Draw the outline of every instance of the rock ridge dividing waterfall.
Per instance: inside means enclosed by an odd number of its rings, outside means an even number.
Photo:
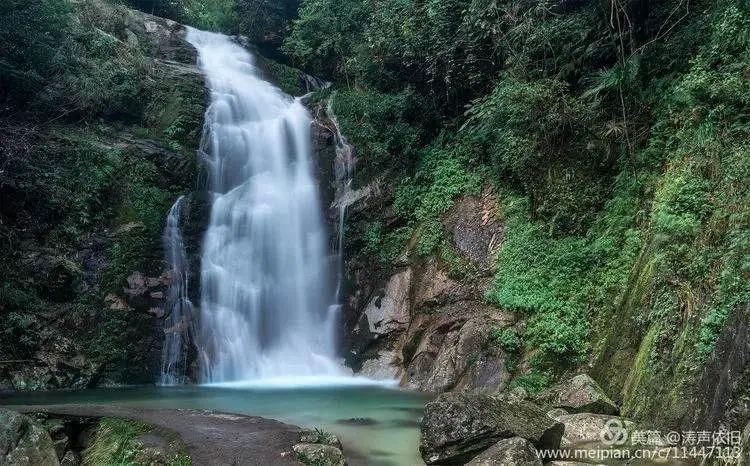
[[[202,150],[212,201],[209,225],[204,238],[201,263],[201,302],[196,340],[201,383],[225,383],[277,378],[344,375],[345,371],[336,360],[335,322],[338,310],[330,252],[328,248],[318,189],[311,172],[311,119],[301,102],[285,94],[263,79],[250,53],[224,35],[189,29],[187,39],[198,50],[199,66],[205,75],[210,94],[210,104],[206,114]]]

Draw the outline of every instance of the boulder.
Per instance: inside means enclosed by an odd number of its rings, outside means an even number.
[[[315,443],[301,443],[293,445],[293,449],[299,461],[305,464],[319,466],[344,466],[346,463],[342,451],[334,446]]]
[[[467,465],[478,466],[542,466],[542,462],[538,456],[537,451],[529,441],[520,437],[514,437],[501,440],[470,461]]]
[[[579,413],[575,414],[556,415],[554,419],[565,426],[564,434],[561,441],[560,448],[571,448],[588,446],[594,444],[598,444],[602,442],[602,434],[608,426],[612,426],[617,429],[622,429],[629,430],[633,427],[633,423],[614,416],[589,413]],[[608,448],[606,445],[602,448]]]
[[[475,392],[462,393],[450,392],[441,395],[425,405],[425,413],[421,423],[421,434],[420,451],[426,464],[451,463],[467,461],[480,452],[488,448],[500,440],[513,437],[520,437],[526,439],[539,448],[548,449],[558,449],[563,434],[564,426],[547,416],[544,410],[532,403],[507,397],[496,396]]]
[[[545,391],[536,397],[537,402],[551,408],[561,408],[573,413],[592,413],[614,415],[619,412],[619,408],[606,394],[603,390],[592,378],[585,374],[580,374]]]
[[[303,430],[300,435],[300,443],[320,444],[332,446],[339,449],[343,449],[342,445],[338,437],[330,433],[320,430]]]
[[[46,430],[34,422],[31,418],[11,410],[0,408],[0,464],[5,464],[17,466],[37,466],[58,465],[59,463],[53,442]]]

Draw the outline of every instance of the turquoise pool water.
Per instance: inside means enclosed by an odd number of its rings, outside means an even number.
[[[345,451],[352,459],[351,463],[384,466],[407,466],[423,464],[418,452],[419,430],[418,425],[426,398],[422,395],[383,386],[333,385],[285,387],[281,385],[272,384],[264,386],[242,385],[230,387],[185,386],[181,387],[146,387],[34,393],[17,393],[0,395],[0,405],[27,404],[113,404],[154,408],[174,408],[207,409],[267,417],[306,427],[317,427],[338,435],[344,444]]]

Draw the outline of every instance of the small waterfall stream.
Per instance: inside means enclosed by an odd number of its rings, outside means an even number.
[[[326,112],[333,126],[333,130],[335,149],[334,171],[335,181],[335,199],[334,203],[338,211],[337,248],[336,252],[338,263],[335,297],[339,303],[342,299],[344,280],[344,225],[348,204],[347,200],[352,191],[352,183],[356,162],[356,156],[354,148],[343,135],[332,108],[332,100],[329,100]]]
[[[311,151],[310,116],[300,101],[292,98],[261,78],[250,54],[226,36],[190,29],[187,39],[198,51],[199,65],[206,77],[210,95],[203,144],[209,175],[209,188],[213,197],[211,216],[202,251],[200,324],[197,339],[201,383],[249,381],[259,379],[343,375],[344,371],[335,359],[334,325],[338,309],[317,184],[311,173]]]
[[[168,214],[163,239],[166,258],[170,266],[170,283],[166,298],[166,312],[164,325],[165,339],[162,351],[162,362],[160,384],[165,385],[171,385],[180,384],[186,382],[187,364],[187,355],[193,319],[193,305],[188,296],[188,288],[189,272],[186,253],[180,225],[185,197],[181,195],[171,208]]]

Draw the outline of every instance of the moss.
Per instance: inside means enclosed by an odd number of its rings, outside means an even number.
[[[294,96],[298,96],[303,94],[307,91],[302,86],[302,72],[297,69],[270,59],[263,59],[263,67],[268,75],[269,79],[279,87],[284,93]]]
[[[83,453],[82,465],[95,465],[112,464],[123,465],[150,464],[154,462],[171,466],[186,466],[192,464],[188,455],[183,451],[184,447],[178,438],[172,438],[170,443],[169,450],[177,450],[159,453],[145,447],[138,439],[142,435],[154,431],[154,427],[142,422],[116,418],[103,418],[98,425],[94,434],[92,443]]]

